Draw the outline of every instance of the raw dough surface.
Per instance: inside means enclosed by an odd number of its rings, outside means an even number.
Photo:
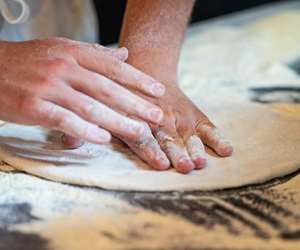
[[[189,190],[205,190],[229,188],[264,182],[270,179],[290,173],[300,168],[300,110],[296,105],[267,106],[251,104],[249,100],[249,87],[272,87],[276,86],[299,87],[300,81],[299,75],[285,64],[300,53],[300,39],[298,29],[299,12],[292,12],[265,19],[245,28],[227,27],[216,28],[203,33],[195,34],[187,39],[183,49],[180,71],[180,85],[188,96],[204,111],[232,142],[235,150],[232,158],[221,158],[211,155],[206,168],[200,171],[195,171],[185,176],[172,170],[161,172],[153,171],[126,147],[116,140],[109,146],[86,144],[78,150],[63,150],[60,144],[60,133],[46,131],[38,127],[29,127],[7,124],[0,126],[0,159],[16,169],[51,180],[82,185],[102,187],[106,189],[152,191]],[[0,170],[11,171],[10,166],[1,163]],[[287,30],[288,36],[282,35]]]
[[[38,127],[29,127],[10,124],[5,124],[0,130],[0,158],[17,169],[51,180],[82,185],[95,186],[107,189],[122,190],[157,191],[186,190],[205,190],[231,188],[256,183],[264,182],[272,178],[290,173],[300,168],[300,119],[285,114],[262,106],[249,104],[245,105],[224,105],[221,111],[217,106],[213,107],[203,104],[202,107],[223,130],[227,136],[233,143],[236,150],[232,158],[219,158],[210,153],[207,167],[200,171],[195,171],[185,176],[172,170],[161,172],[150,169],[119,142],[115,142],[110,146],[103,146],[88,144],[78,150],[62,150],[59,141],[61,134],[57,132],[48,132]]]

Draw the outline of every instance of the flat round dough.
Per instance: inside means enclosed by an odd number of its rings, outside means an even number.
[[[236,152],[229,158],[221,158],[214,155],[209,151],[208,163],[205,169],[183,175],[172,170],[159,172],[151,169],[134,155],[126,146],[116,140],[110,146],[87,144],[77,150],[64,150],[60,143],[61,133],[47,131],[38,127],[28,127],[8,123],[0,127],[0,159],[19,170],[54,181],[119,190],[156,191],[189,190],[211,190],[237,187],[264,182],[273,178],[288,174],[300,168],[300,112],[292,106],[269,107],[251,104],[241,96],[246,94],[245,89],[255,86],[272,86],[280,84],[299,86],[299,77],[295,72],[279,62],[297,54],[299,50],[299,12],[291,12],[262,20],[244,30],[226,29],[213,31],[206,34],[199,34],[185,44],[183,49],[181,82],[186,93],[215,123],[232,143]],[[207,100],[210,104],[200,103],[200,100]],[[231,100],[239,100],[239,103],[230,103]]]
[[[274,111],[261,105],[243,104],[222,105],[222,109],[210,106],[202,105],[204,110],[219,127],[223,129],[228,139],[232,141],[235,149],[233,157],[229,158],[220,158],[209,152],[208,165],[202,170],[194,171],[186,176],[176,172],[172,169],[168,171],[156,171],[152,170],[140,160],[126,147],[117,141],[108,146],[87,144],[77,150],[63,150],[59,142],[61,134],[57,132],[49,132],[38,127],[31,127],[12,124],[6,124],[0,128],[0,158],[17,169],[38,176],[55,181],[103,188],[115,190],[160,191],[185,190],[210,190],[239,187],[245,185],[265,182],[275,177],[286,175],[300,168],[300,119],[280,112],[278,110]]]

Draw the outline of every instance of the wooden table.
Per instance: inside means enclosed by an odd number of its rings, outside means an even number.
[[[53,249],[57,250],[96,249],[188,249],[211,250],[269,250],[300,249],[300,176],[299,171],[288,176],[273,180],[263,185],[244,187],[239,189],[208,192],[178,192],[158,193],[114,192],[91,188],[80,187],[54,183],[20,173],[0,173],[0,250],[40,250]],[[290,9],[300,8],[299,0],[285,4],[271,5],[194,25],[188,32],[190,36],[205,29],[224,23],[232,25],[240,25],[265,15]],[[299,94],[299,89],[294,89],[295,92]]]

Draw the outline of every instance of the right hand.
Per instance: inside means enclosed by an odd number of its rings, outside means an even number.
[[[83,43],[61,38],[53,38],[45,40],[36,40],[21,42],[0,42],[0,119],[11,122],[28,125],[39,125],[61,131],[73,137],[94,143],[105,143],[110,141],[111,133],[117,134],[130,140],[138,140],[143,137],[145,126],[141,123],[126,116],[131,115],[144,121],[156,124],[162,120],[163,114],[160,108],[126,89],[125,87],[133,88],[153,97],[161,97],[165,90],[163,85],[124,62],[127,58],[128,52],[126,48],[116,49],[109,49],[96,44]]]

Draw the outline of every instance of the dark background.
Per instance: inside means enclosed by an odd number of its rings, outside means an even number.
[[[123,16],[126,5],[126,0],[94,0],[97,11],[99,17],[101,34],[100,39],[101,44],[105,45],[117,42],[119,35]],[[272,2],[283,2],[287,0],[198,0],[195,5],[192,17],[192,22],[194,22],[229,13],[264,4]]]

